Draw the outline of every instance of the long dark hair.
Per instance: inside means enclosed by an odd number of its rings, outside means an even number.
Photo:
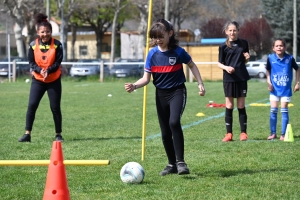
[[[40,30],[38,29],[42,26],[48,27],[51,31],[52,33],[52,27],[51,23],[47,20],[48,16],[41,13],[39,13],[34,16],[34,17],[36,25],[36,30]]]
[[[179,41],[175,36],[175,32],[173,28],[173,25],[168,21],[164,19],[158,19],[151,27],[149,33],[149,37],[151,38],[150,45],[152,47],[157,46],[156,42],[156,38],[161,38],[164,36],[164,32],[168,32],[173,31],[173,33],[171,37],[169,38],[168,49],[175,49],[178,45]]]

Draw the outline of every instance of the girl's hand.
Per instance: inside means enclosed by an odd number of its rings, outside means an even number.
[[[250,54],[247,52],[243,53],[243,54],[245,58],[245,62],[247,63],[248,62],[250,58]]]
[[[206,91],[205,90],[203,83],[202,83],[198,85],[199,90],[200,90],[199,94],[200,96],[204,96]]]
[[[43,77],[45,73],[45,69],[42,69],[40,72],[40,73]]]
[[[42,80],[46,81],[45,80],[48,76],[48,71],[44,69],[42,69],[40,74],[45,78]]]
[[[230,74],[234,73],[235,71],[235,69],[233,67],[229,66],[226,68],[226,71]]]
[[[125,90],[129,93],[130,93],[136,89],[136,86],[134,84],[130,83],[125,83]]]
[[[273,91],[273,87],[271,83],[268,83],[268,89],[269,91]]]

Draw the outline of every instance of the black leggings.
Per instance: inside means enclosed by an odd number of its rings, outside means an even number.
[[[175,88],[164,90],[160,89],[156,89],[156,103],[158,118],[161,130],[162,136],[162,141],[168,158],[169,164],[174,164],[179,161],[184,162],[184,138],[180,120],[186,104],[186,88],[184,84]]]
[[[43,96],[46,91],[47,91],[49,100],[50,102],[50,107],[52,112],[55,125],[55,129],[56,133],[61,133],[62,131],[62,117],[60,105],[62,91],[61,80],[60,78],[53,82],[49,83],[45,83],[37,80],[33,78],[32,80],[29,98],[28,109],[26,115],[26,125],[25,129],[28,131],[32,131],[33,121],[34,123],[36,111]]]

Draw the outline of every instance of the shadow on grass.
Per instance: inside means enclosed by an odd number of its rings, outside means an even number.
[[[253,138],[248,140],[251,141],[280,141],[278,135],[277,138],[273,140],[267,140],[267,137],[263,138]],[[300,138],[300,136],[294,136],[294,139]]]
[[[134,136],[136,137],[119,137],[103,138],[80,138],[68,139],[68,141],[87,141],[92,140],[90,141],[95,140],[117,140],[132,139],[141,139],[141,137]]]
[[[224,170],[217,172],[221,175],[220,176],[225,178],[228,177],[235,176],[241,174],[245,174],[249,175],[257,173],[261,173],[262,172],[264,173],[273,172],[286,170],[288,169],[273,169],[257,170],[252,170],[247,169],[243,170],[238,170],[240,171],[234,170]]]
[[[202,178],[207,177],[219,177],[226,178],[241,175],[250,175],[258,173],[270,173],[278,171],[280,172],[289,170],[287,169],[281,169],[275,168],[277,169],[272,169],[254,170],[247,169],[243,170],[227,170],[215,171],[213,174],[209,173],[194,173],[190,174],[195,176],[190,176],[184,177],[187,179],[196,179],[202,177]]]
[[[189,180],[194,180],[198,178],[192,175],[187,175],[189,176],[182,176],[184,179]]]

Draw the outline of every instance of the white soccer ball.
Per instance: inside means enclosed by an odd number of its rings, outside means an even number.
[[[121,169],[120,174],[121,180],[125,183],[140,183],[143,181],[145,174],[145,172],[143,168],[139,163],[135,162],[127,162]]]
[[[26,79],[25,82],[28,83],[30,82],[30,79]]]

